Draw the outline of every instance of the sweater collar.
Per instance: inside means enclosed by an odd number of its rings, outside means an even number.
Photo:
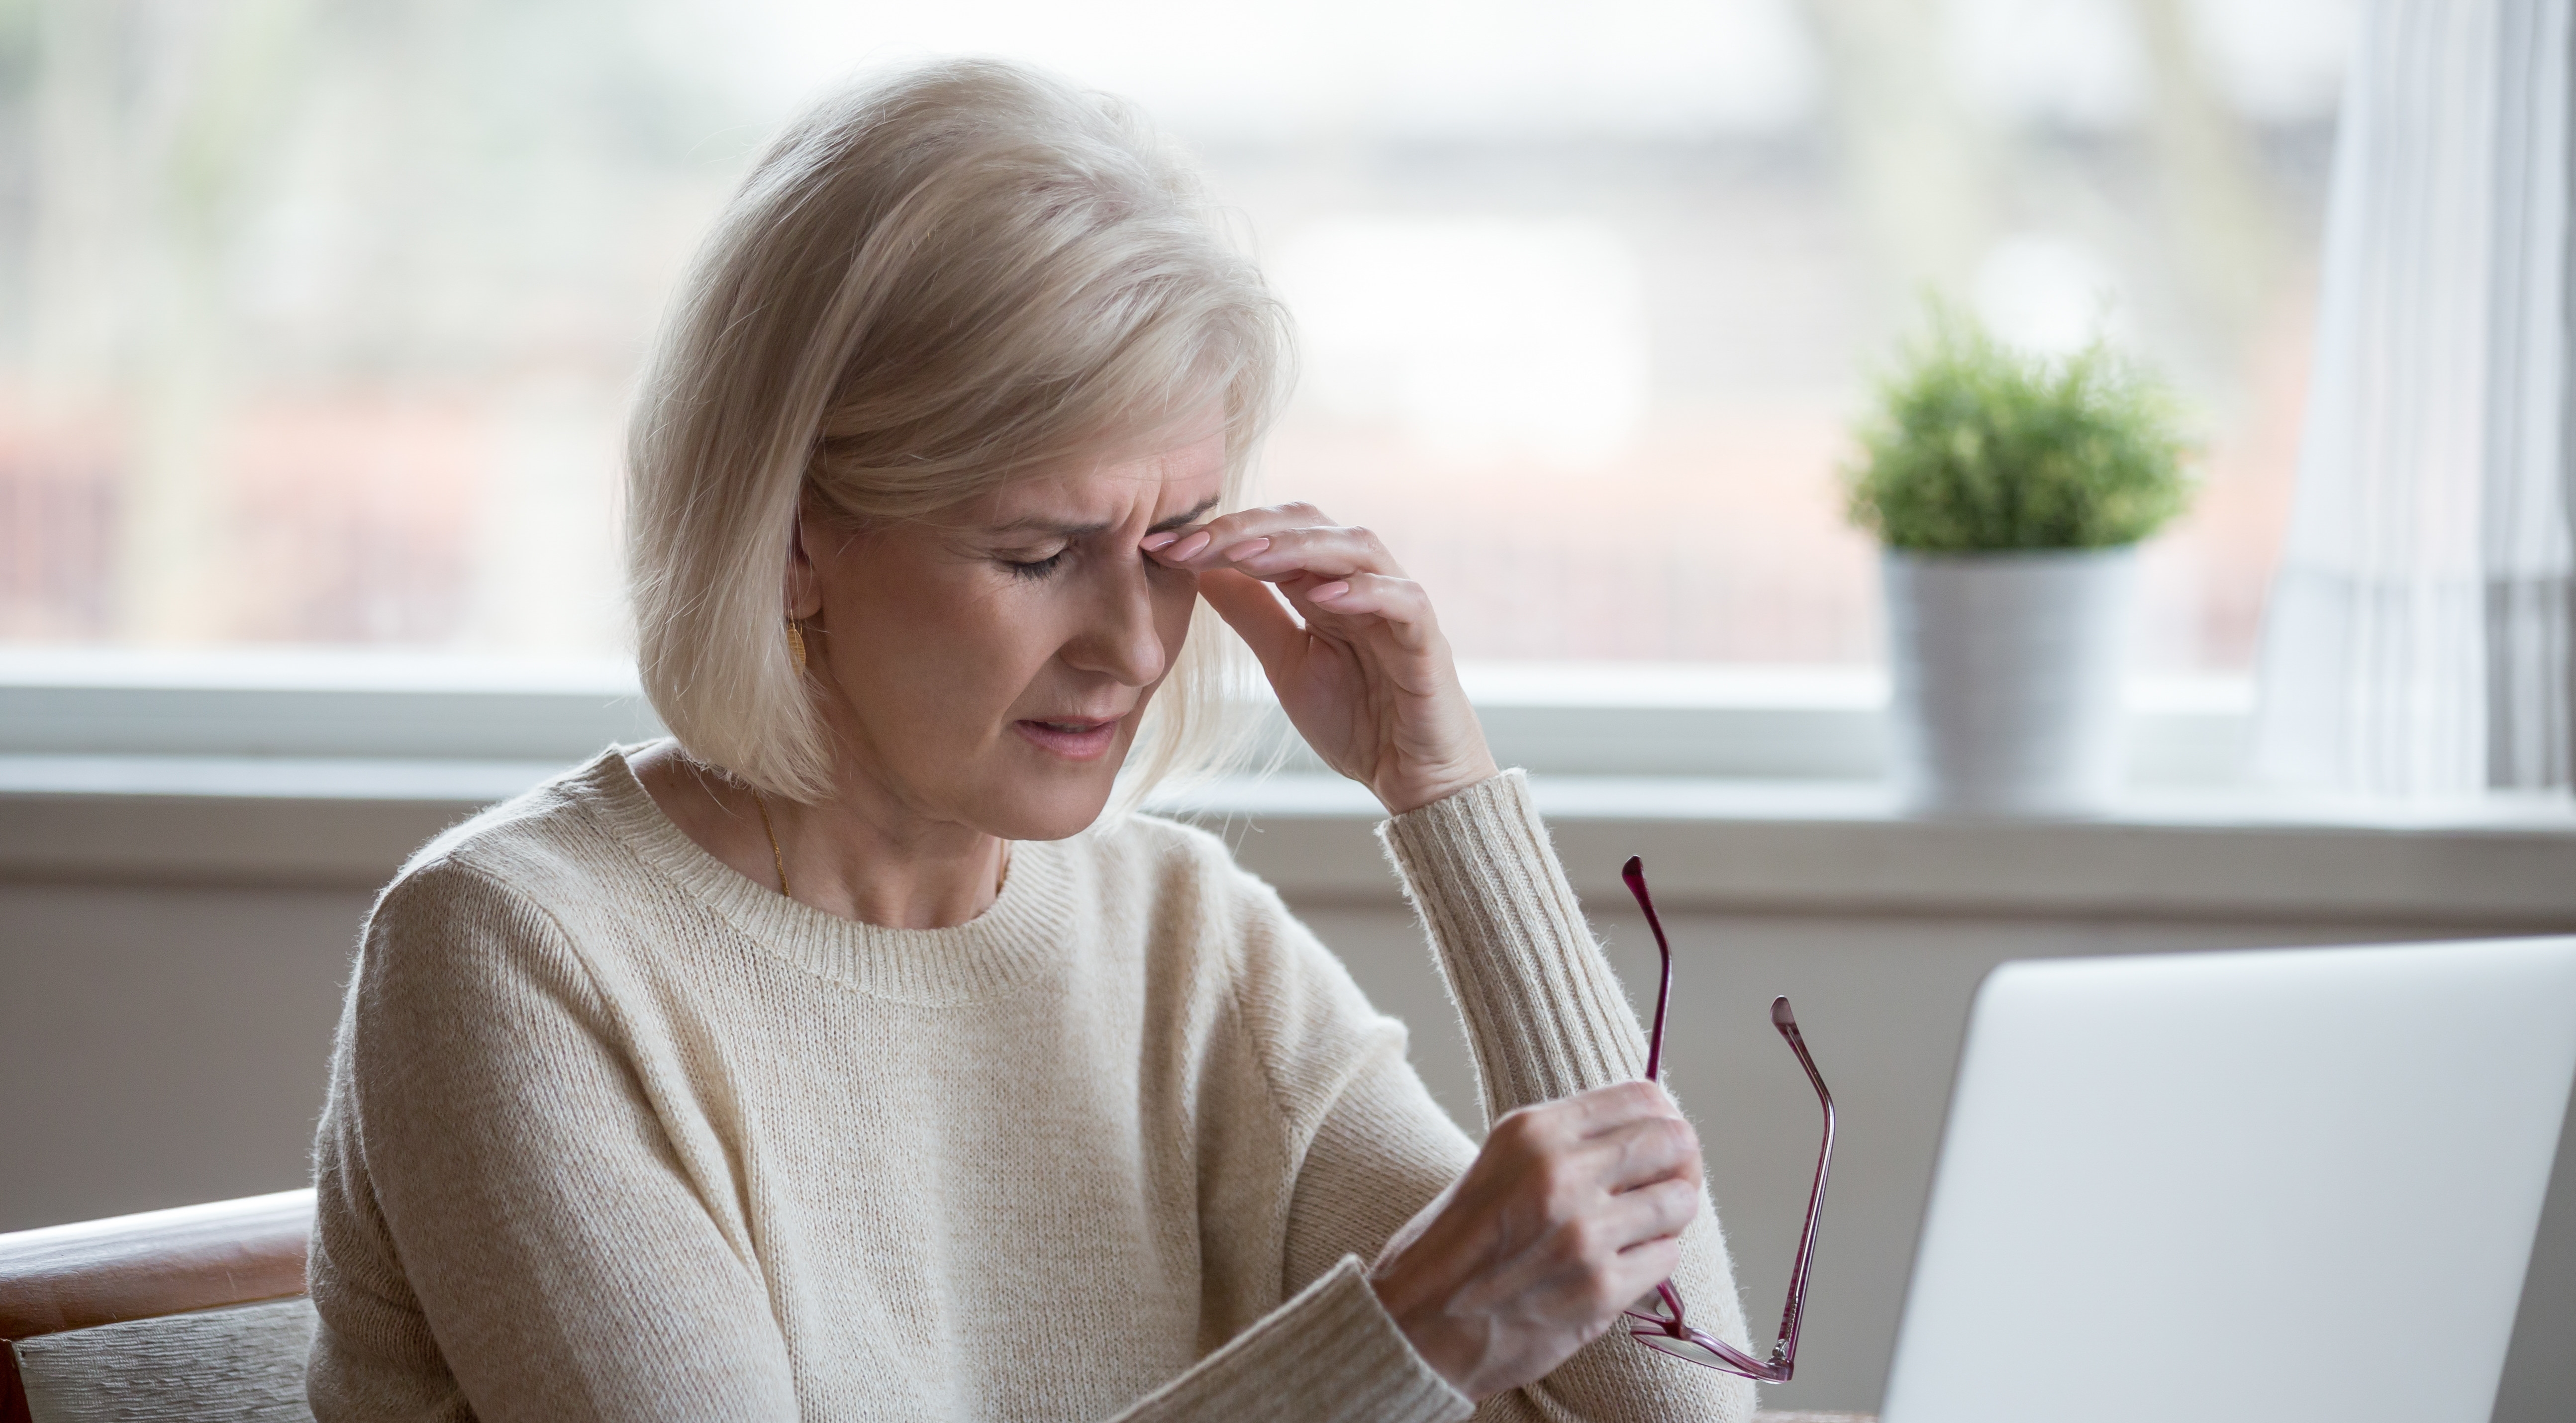
[[[663,814],[633,774],[626,756],[639,747],[613,747],[565,778],[561,785],[641,861],[691,899],[731,923],[752,943],[810,972],[881,998],[927,1005],[972,1002],[1005,994],[1068,960],[1082,915],[1089,888],[1076,873],[1078,836],[1063,842],[1013,842],[1009,872],[995,901],[969,923],[940,929],[894,928],[845,919],[786,897],[736,872],[701,848]]]

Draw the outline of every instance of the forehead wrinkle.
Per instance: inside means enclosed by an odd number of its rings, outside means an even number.
[[[1041,516],[1026,516],[1021,518],[986,526],[988,532],[1000,535],[1027,534],[1046,534],[1068,538],[1082,538],[1104,533],[1115,526],[1109,522],[1072,523]]]
[[[1029,534],[1040,533],[1072,539],[1091,537],[1110,532],[1117,526],[1115,521],[1072,522],[1043,515],[1030,515],[986,526],[989,532],[999,535]],[[1158,532],[1187,525],[1211,510],[1220,502],[1220,496],[1211,495],[1190,509],[1157,522],[1147,531]]]

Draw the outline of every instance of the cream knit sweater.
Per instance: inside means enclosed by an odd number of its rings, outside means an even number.
[[[1286,1419],[1744,1418],[1751,1385],[1662,1357],[1613,1331],[1537,1386],[1472,1407],[1419,1359],[1366,1284],[1362,1264],[1474,1155],[1406,1063],[1404,1027],[1373,1010],[1337,960],[1208,834],[1145,816],[1109,822],[1066,842],[1018,844],[1000,898],[969,925],[914,932],[848,922],[775,894],[718,863],[671,824],[614,751],[434,841],[394,881],[370,916],[340,1029],[319,1141],[311,1291],[320,1316],[308,1389],[320,1419]],[[1464,1015],[1490,1114],[1639,1075],[1641,1030],[1586,928],[1517,772],[1390,821],[1381,831]],[[1713,1212],[1689,1228],[1678,1284],[1695,1309],[1740,1343],[1744,1327]]]

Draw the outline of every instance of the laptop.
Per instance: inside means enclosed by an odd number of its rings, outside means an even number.
[[[2283,1423],[2486,1423],[2494,1401],[2576,1065],[2576,937],[2416,945],[2014,962],[1993,971],[1976,998],[1882,1408],[1883,1423]]]

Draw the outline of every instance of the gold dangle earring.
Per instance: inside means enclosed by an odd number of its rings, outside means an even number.
[[[786,620],[786,637],[792,661],[798,674],[803,674],[807,666],[807,651],[799,620],[791,617]]]

